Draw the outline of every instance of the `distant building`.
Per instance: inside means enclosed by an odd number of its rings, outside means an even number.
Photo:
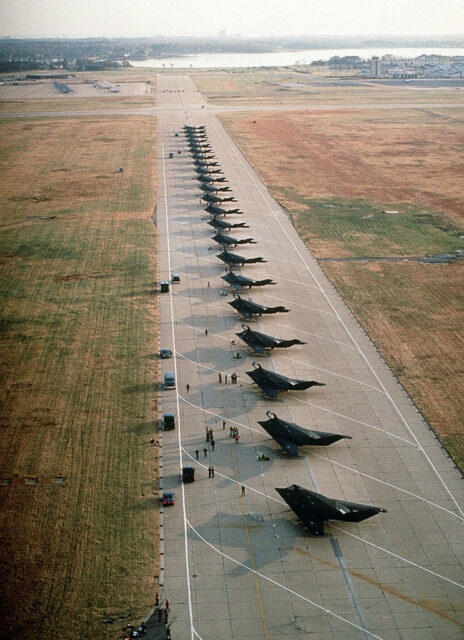
[[[373,56],[371,60],[371,76],[374,77],[378,77],[382,75],[382,64],[380,58],[377,56]]]

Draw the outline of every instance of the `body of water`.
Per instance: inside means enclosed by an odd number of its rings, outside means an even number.
[[[308,64],[316,60],[328,60],[334,56],[358,56],[365,59],[390,54],[407,58],[412,58],[425,54],[432,54],[450,56],[464,56],[464,48],[414,48],[374,47],[361,49],[316,49],[296,51],[283,51],[268,53],[205,53],[185,56],[157,59],[135,60],[130,62],[133,66],[138,67],[161,68],[165,67],[190,68],[225,68],[286,66],[298,64]]]

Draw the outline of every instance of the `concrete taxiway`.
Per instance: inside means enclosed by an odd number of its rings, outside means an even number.
[[[276,203],[214,115],[187,76],[158,76],[158,201],[155,219],[159,241],[159,280],[169,280],[173,270],[182,280],[160,295],[160,346],[173,349],[175,359],[162,361],[162,371],[176,371],[177,391],[161,390],[160,411],[176,413],[178,429],[162,434],[161,487],[176,492],[176,504],[162,511],[162,597],[169,597],[171,632],[175,640],[306,639],[456,640],[463,637],[464,607],[464,537],[463,480],[437,440],[291,226],[290,220]],[[245,232],[259,243],[237,248],[238,254],[263,256],[268,262],[244,267],[242,273],[254,278],[271,277],[278,284],[242,294],[266,305],[284,304],[291,312],[254,321],[252,327],[278,337],[297,337],[308,343],[262,357],[253,356],[235,336],[243,321],[227,303],[223,264],[214,256],[220,251],[211,238],[214,232],[208,225],[182,128],[184,124],[206,125],[210,143],[244,215],[235,217],[251,226]],[[382,506],[388,511],[359,524],[330,524],[323,539],[308,534],[274,489],[294,483],[337,498]],[[258,424],[269,410],[304,427],[349,434],[353,440],[343,440],[327,448],[303,448],[297,458],[288,458]],[[245,374],[254,360],[291,377],[319,380],[327,385],[267,400]],[[193,464],[196,468],[196,482],[186,485],[180,483],[180,467]],[[228,425],[238,427],[241,440],[236,444],[229,436]],[[205,427],[214,428],[214,448],[205,439]],[[270,457],[269,462],[256,459],[261,452]],[[238,384],[231,384],[231,373],[237,372]],[[215,478],[208,478],[209,467],[214,466]]]

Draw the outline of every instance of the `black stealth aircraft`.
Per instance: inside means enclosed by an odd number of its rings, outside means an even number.
[[[206,194],[202,196],[202,199],[210,203],[215,203],[232,202],[236,202],[236,198],[232,196],[227,197],[223,197],[217,196],[213,194]]]
[[[236,334],[243,341],[256,353],[263,355],[266,353],[266,350],[271,350],[274,348],[286,348],[295,345],[304,345],[306,343],[297,339],[291,339],[287,340],[279,339],[273,337],[253,330],[246,324],[242,324],[243,331]]]
[[[249,225],[244,222],[232,223],[217,217],[214,217],[207,221],[207,224],[212,227],[219,230],[226,230],[238,228],[249,228]]]
[[[212,237],[212,241],[213,240],[222,246],[234,246],[246,244],[258,244],[251,237],[247,238],[242,238],[238,239],[223,233],[218,233]]]
[[[204,184],[212,184],[217,182],[222,183],[227,182],[227,180],[225,176],[219,177],[212,177],[208,175],[205,175],[199,174],[195,179],[200,182]]]
[[[267,262],[261,257],[246,258],[237,254],[225,250],[221,253],[215,256],[224,262],[231,268],[243,266],[245,264],[263,263]]]
[[[360,522],[381,512],[385,513],[386,509],[378,507],[334,499],[304,488],[298,485],[294,484],[284,488],[276,488],[276,490],[295,513],[303,524],[315,535],[324,535],[324,521],[353,522]]]
[[[279,392],[283,391],[298,390],[305,390],[314,386],[325,386],[325,384],[314,381],[301,380],[297,379],[292,379],[264,368],[258,362],[253,362],[254,369],[245,373],[258,385],[267,397],[273,398],[277,398]]]
[[[220,277],[231,286],[237,290],[240,290],[247,287],[250,289],[254,286],[276,285],[277,284],[270,279],[254,280],[238,274],[229,271],[226,275]]]
[[[217,184],[219,185],[211,184],[206,184],[200,183],[199,188],[205,193],[226,192],[231,192],[231,190],[230,186]]]
[[[210,204],[204,209],[213,216],[218,216],[220,215],[225,216],[231,214],[244,214],[238,208],[232,209],[223,209],[214,205]]]
[[[266,431],[290,456],[298,456],[298,447],[307,445],[316,446],[327,446],[341,439],[351,439],[351,436],[305,429],[296,424],[288,422],[279,418],[274,412],[267,411],[268,420],[258,422]]]
[[[208,176],[212,174],[223,174],[223,170],[218,167],[218,168],[209,167],[207,166],[205,167],[197,166],[193,168],[195,169],[194,170],[199,176],[206,175]]]
[[[268,315],[278,313],[287,313],[290,311],[283,306],[267,307],[259,304],[247,299],[241,298],[241,296],[235,293],[233,294],[234,300],[227,303],[231,306],[240,314],[245,318],[249,319],[263,315]]]

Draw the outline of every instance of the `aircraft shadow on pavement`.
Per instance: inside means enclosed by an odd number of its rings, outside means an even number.
[[[289,518],[281,517],[273,518],[272,523],[267,517],[257,513],[247,512],[245,516],[238,514],[219,512],[203,524],[195,527],[199,535],[209,542],[229,555],[234,556],[233,549],[249,550],[244,522],[244,518],[253,549],[253,562],[249,554],[247,559],[240,553],[240,562],[247,566],[235,565],[226,574],[232,577],[238,577],[249,573],[247,567],[254,566],[255,570],[262,571],[268,565],[280,561],[290,554],[297,540],[304,538],[304,531],[294,526],[289,508]],[[189,536],[191,541],[202,544],[195,532],[191,531]],[[263,541],[263,548],[259,549],[260,543],[256,536]],[[211,553],[215,552],[211,548]]]
[[[175,222],[189,224],[193,223],[194,224],[197,220],[196,221],[196,216],[192,214],[191,216],[179,216],[175,218],[173,218],[173,222]],[[189,232],[190,237],[191,236],[191,232]]]
[[[221,266],[218,262],[216,265],[213,261],[209,266],[202,265],[202,275],[203,279],[217,277],[221,271],[217,268]],[[176,267],[177,271],[181,274],[190,274],[198,276],[198,265],[184,265],[181,267]],[[211,288],[216,288],[215,283],[211,282]]]

